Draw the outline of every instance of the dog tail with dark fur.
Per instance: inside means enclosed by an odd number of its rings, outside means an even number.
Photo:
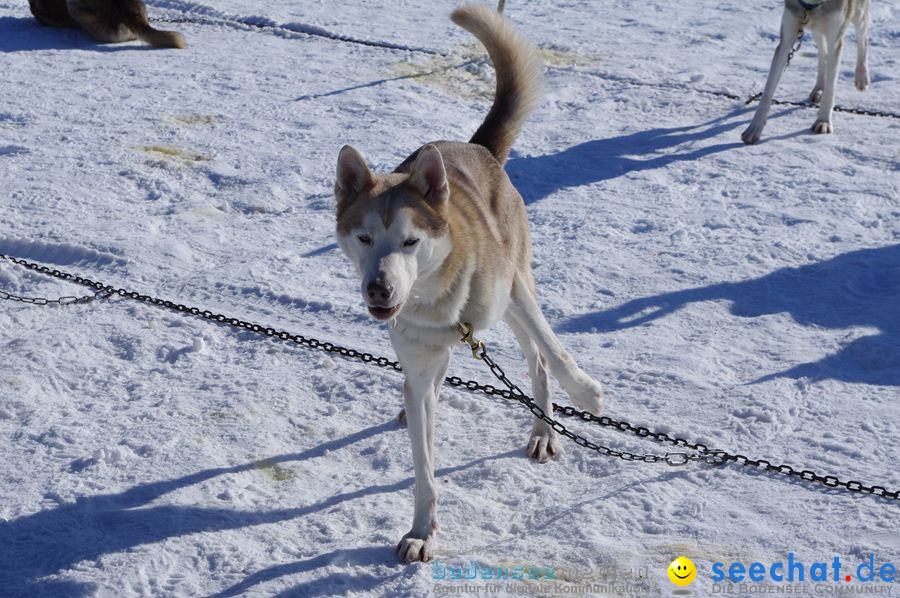
[[[536,48],[517,31],[499,14],[486,6],[476,5],[466,5],[452,12],[452,21],[473,34],[486,48],[496,71],[496,89],[494,102],[486,118],[469,142],[487,148],[501,164],[505,163],[510,149],[524,122],[540,101],[542,82],[542,62]]]
[[[135,34],[139,39],[155,47],[185,49],[187,45],[183,36],[177,32],[157,30],[151,26],[145,16],[134,12],[129,12],[128,17],[125,23]]]

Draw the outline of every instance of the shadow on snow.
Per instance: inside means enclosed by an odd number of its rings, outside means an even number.
[[[672,314],[690,303],[723,300],[730,301],[732,315],[749,318],[779,313],[788,313],[798,324],[833,329],[868,327],[879,331],[849,342],[837,352],[814,362],[799,364],[784,371],[763,376],[758,382],[780,377],[841,380],[846,382],[898,386],[900,382],[900,244],[850,252],[825,261],[795,268],[783,268],[760,278],[677,291],[634,300],[609,310],[586,314],[569,319],[557,327],[562,331],[575,332],[593,330],[608,332],[643,325]]]
[[[328,510],[337,505],[366,496],[398,492],[414,486],[413,478],[337,494],[307,506],[266,511],[241,511],[223,508],[175,505],[146,506],[165,494],[223,475],[252,471],[259,466],[312,459],[379,434],[401,429],[396,420],[364,429],[346,437],[323,443],[308,450],[236,466],[210,469],[176,479],[145,483],[120,493],[80,497],[74,502],[0,523],[0,596],[29,596],[79,597],[91,595],[97,590],[93,583],[43,578],[63,572],[81,562],[167,539],[202,532],[213,532],[284,521]],[[239,595],[254,585],[288,574],[306,572],[328,565],[398,565],[391,547],[362,547],[335,551],[295,563],[275,566],[252,574],[238,584],[217,594],[220,598]],[[383,583],[386,579],[367,575],[349,576],[344,573],[332,573],[327,576],[304,584],[303,596],[327,594],[335,588],[362,591]],[[511,451],[474,460],[469,463],[437,470],[436,476],[447,475],[495,460],[513,457],[521,451]]]
[[[709,139],[747,124],[744,118],[733,119],[751,112],[754,108],[741,108],[701,124],[670,128],[656,128],[620,136],[583,142],[556,153],[537,156],[512,155],[506,166],[507,173],[527,204],[542,200],[557,191],[612,179],[633,172],[663,168],[675,162],[692,161],[714,154],[743,147],[744,143],[737,141],[693,148],[694,144]],[[783,116],[799,108],[791,108],[769,116],[770,120]],[[800,135],[806,130],[779,137],[765,140],[772,141]]]
[[[145,50],[153,48],[143,44],[101,44],[91,39],[82,31],[76,28],[63,28],[47,27],[40,24],[32,17],[0,17],[0,53],[8,53],[40,50],[63,49],[73,49],[88,50],[100,52],[110,52],[126,50]]]

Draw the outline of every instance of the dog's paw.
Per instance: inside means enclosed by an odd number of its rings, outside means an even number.
[[[595,415],[599,415],[602,410],[603,400],[603,389],[600,383],[581,372],[575,380],[575,384],[565,389],[569,397],[576,406]]]
[[[860,91],[865,91],[867,88],[870,81],[868,70],[865,66],[864,68],[857,68],[855,72],[855,87]]]
[[[833,133],[834,129],[832,123],[829,121],[821,120],[817,120],[812,127],[812,132],[816,134],[828,134]]]
[[[821,98],[823,92],[822,88],[817,86],[813,89],[808,98],[808,101],[813,104],[818,104]]]
[[[417,562],[427,562],[433,559],[436,545],[435,533],[431,532],[424,538],[418,537],[412,530],[402,538],[397,547],[397,555],[403,561],[408,563]]]
[[[762,127],[756,126],[752,124],[742,133],[741,138],[744,144],[751,145],[756,143],[761,139]]]
[[[542,426],[541,429],[537,429],[533,430],[528,444],[526,450],[528,457],[541,463],[546,462],[558,456],[562,452],[557,433],[547,426]]]
[[[407,419],[405,411],[405,407],[401,409],[397,417],[399,424],[404,427],[407,425]]]

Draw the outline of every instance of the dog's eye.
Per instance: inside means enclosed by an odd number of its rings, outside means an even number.
[[[403,244],[404,247],[410,247],[414,246],[419,242],[419,238],[411,238],[404,241]]]
[[[372,238],[367,235],[358,235],[358,240],[364,245],[371,245],[372,243]]]

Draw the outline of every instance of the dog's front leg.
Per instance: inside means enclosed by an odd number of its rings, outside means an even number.
[[[431,347],[411,346],[405,342],[392,338],[400,361],[406,374],[404,389],[404,403],[405,417],[411,442],[415,474],[414,511],[412,528],[400,541],[397,548],[398,556],[406,562],[429,561],[434,555],[437,526],[436,519],[436,486],[434,476],[434,427],[437,396],[435,379],[446,371],[451,349],[436,349]]]
[[[816,134],[833,133],[832,115],[835,99],[835,91],[839,65],[843,47],[843,39],[846,28],[842,23],[842,14],[834,13],[827,16],[828,22],[826,26],[827,44],[829,49],[824,80],[824,86],[817,118],[811,130]]]
[[[858,90],[863,91],[866,89],[869,83],[869,75],[867,61],[869,14],[869,6],[867,1],[860,5],[854,23],[857,41],[857,62],[855,72],[855,85]]]
[[[774,55],[764,90],[757,110],[749,126],[742,134],[742,141],[746,144],[753,144],[759,141],[769,113],[776,88],[787,62],[790,51],[796,38],[801,30],[801,22],[799,17],[789,10],[785,8],[782,19],[780,41]]]
[[[827,69],[828,43],[826,36],[820,32],[813,31],[813,35],[817,49],[817,59],[818,63],[816,83],[809,97],[809,101],[816,104],[820,101],[825,82],[825,74]]]

